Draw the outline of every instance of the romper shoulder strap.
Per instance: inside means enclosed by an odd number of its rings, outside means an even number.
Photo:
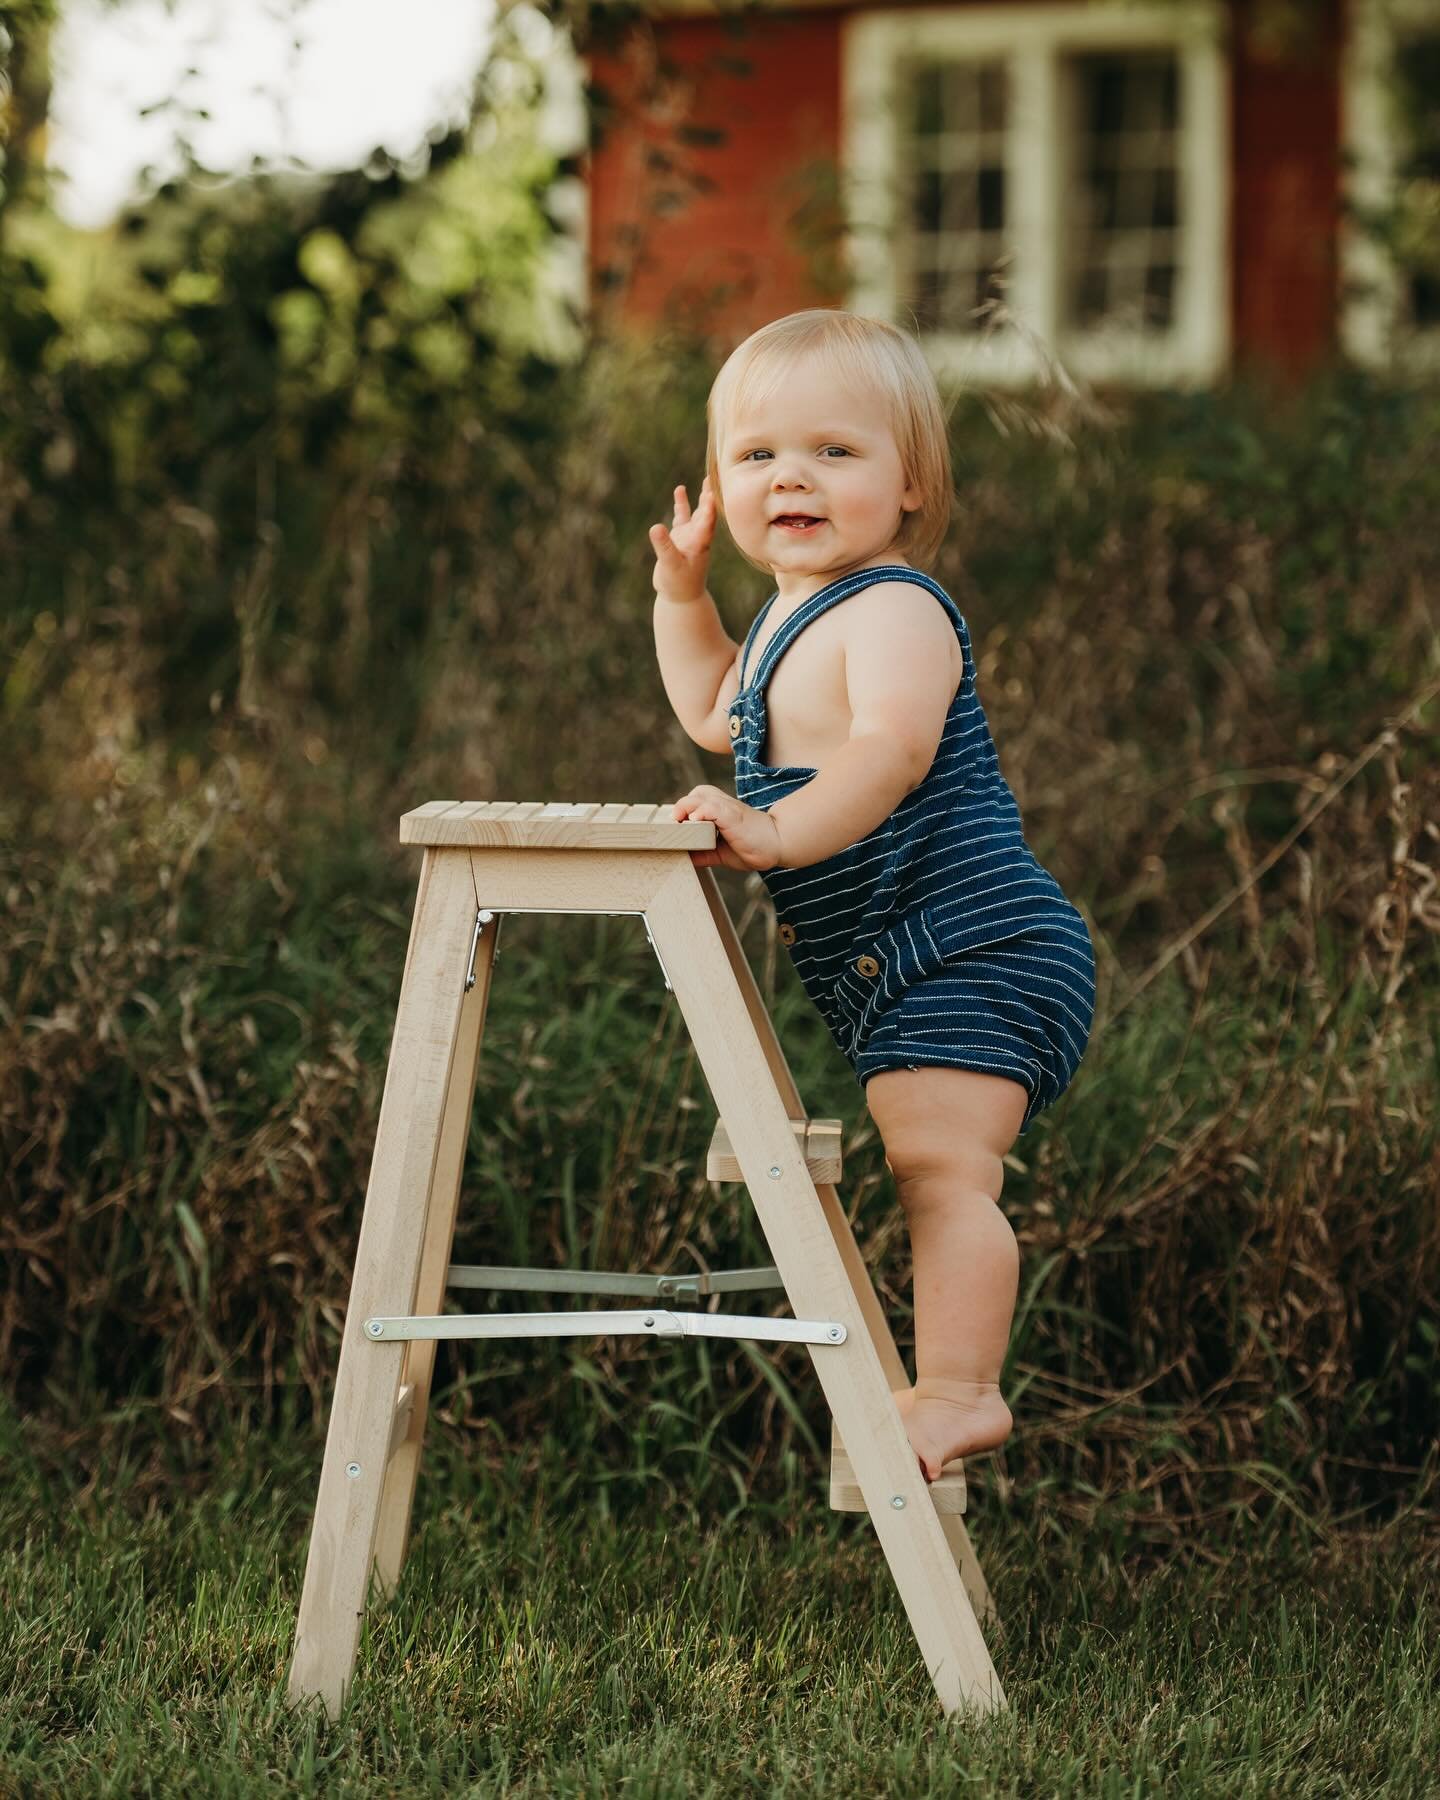
[[[907,565],[882,565],[853,572],[819,590],[802,604],[782,625],[768,644],[758,664],[753,685],[762,689],[767,685],[776,664],[800,631],[831,607],[868,587],[883,581],[904,580],[923,586],[941,602],[950,616],[961,643],[966,668],[962,683],[973,683],[973,660],[964,618],[953,598],[928,575]],[[756,620],[746,646],[747,655],[755,631],[773,603],[773,597]]]
[[[778,589],[764,605],[756,616],[745,639],[742,651],[740,674],[740,686],[743,690],[745,683],[745,668],[759,630],[765,618],[778,596]]]

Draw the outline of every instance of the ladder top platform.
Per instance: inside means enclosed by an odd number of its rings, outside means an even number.
[[[674,821],[674,803],[516,802],[495,801],[430,801],[401,816],[399,837],[402,844],[459,847],[689,851],[716,847],[716,829],[710,821]]]

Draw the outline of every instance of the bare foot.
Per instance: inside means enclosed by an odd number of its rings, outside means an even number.
[[[927,1481],[936,1481],[948,1461],[998,1447],[1010,1434],[1014,1420],[1000,1393],[998,1384],[923,1377],[911,1388],[894,1391],[894,1397]]]

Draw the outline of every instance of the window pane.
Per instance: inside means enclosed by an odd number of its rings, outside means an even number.
[[[1440,33],[1429,32],[1404,38],[1396,47],[1394,93],[1402,151],[1398,173],[1397,255],[1402,270],[1405,323],[1415,329],[1440,326]]]
[[[981,129],[987,132],[1004,130],[1005,122],[1006,94],[1006,70],[1002,63],[979,64],[979,104]]]
[[[978,305],[1000,294],[996,268],[1005,253],[1006,203],[1005,137],[1008,102],[1007,72],[1003,61],[912,60],[899,65],[901,133],[899,146],[905,230],[898,251],[897,290],[901,305],[913,310],[920,329],[976,333],[986,328],[986,318],[973,316]]]
[[[1173,51],[1072,54],[1064,62],[1074,140],[1068,147],[1069,184],[1063,292],[1066,323],[1085,328],[1121,322],[1138,331],[1164,331],[1173,324],[1180,244],[1177,156],[1180,123],[1178,59]]]
[[[943,128],[943,73],[938,67],[928,67],[915,70],[911,87],[913,118],[913,131],[920,136],[934,136]]]
[[[938,170],[918,169],[915,174],[911,187],[913,228],[918,232],[934,233],[940,231],[943,211],[943,178]]]
[[[979,222],[983,230],[998,232],[1004,227],[1004,171],[1003,167],[981,169],[978,173],[978,200]]]

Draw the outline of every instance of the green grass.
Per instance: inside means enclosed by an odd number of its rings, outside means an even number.
[[[422,1477],[410,1560],[398,1595],[368,1613],[349,1708],[337,1724],[286,1710],[284,1691],[319,1456],[318,1442],[252,1440],[227,1447],[203,1480],[177,1478],[162,1504],[120,1454],[86,1480],[13,1437],[0,1504],[0,1793],[7,1795],[459,1795],[1005,1794],[1420,1795],[1437,1792],[1440,1546],[1411,1521],[1361,1536],[1281,1511],[1198,1530],[1171,1553],[1137,1552],[1130,1521],[1102,1504],[1081,1529],[1061,1525],[1043,1497],[1014,1488],[1002,1499],[977,1463],[971,1526],[1004,1618],[989,1640],[1011,1709],[986,1720],[942,1715],[868,1521],[828,1512],[814,1459],[796,1465],[786,1499],[698,1516],[670,1483],[682,1472],[577,1466],[552,1444],[504,1446],[482,1463],[436,1428]]]

